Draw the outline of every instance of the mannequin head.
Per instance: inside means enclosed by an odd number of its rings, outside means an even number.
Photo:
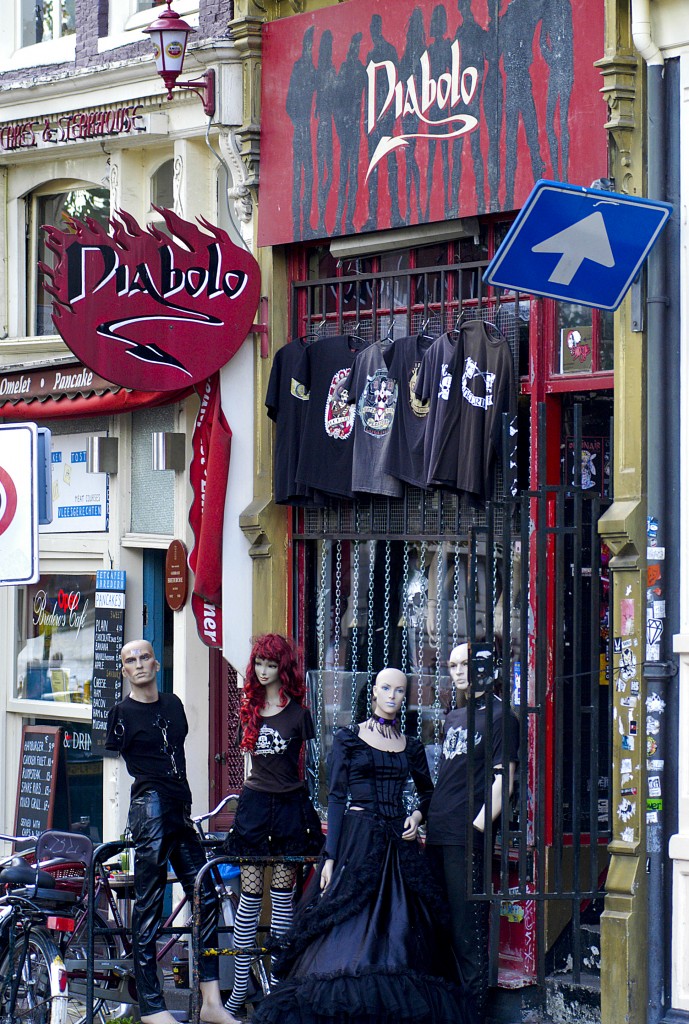
[[[396,668],[385,668],[378,673],[372,691],[372,713],[377,716],[392,720],[398,716],[406,695],[407,681],[405,674]]]
[[[453,685],[457,694],[465,697],[469,697],[469,681],[468,662],[469,652],[467,643],[460,643],[452,651],[448,660],[448,666]]]
[[[299,669],[295,652],[289,640],[280,634],[265,634],[257,638],[253,644],[246,672],[245,681],[240,709],[240,718],[243,728],[242,750],[254,750],[260,726],[260,711],[266,704],[266,688],[265,681],[256,675],[256,660],[276,666],[279,684],[280,703],[284,705],[291,699],[301,704],[305,695],[305,689],[303,677]]]
[[[123,646],[121,651],[122,673],[130,685],[131,695],[134,700],[142,700],[142,694],[147,694],[157,689],[156,680],[160,665],[156,659],[152,646],[149,641],[141,639],[130,641]]]

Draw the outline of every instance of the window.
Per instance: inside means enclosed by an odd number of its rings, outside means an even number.
[[[21,0],[21,45],[25,47],[38,43],[55,40],[75,33],[75,0]]]
[[[110,194],[108,189],[83,186],[52,194],[35,194],[31,201],[31,226],[29,236],[30,249],[27,258],[27,266],[35,268],[39,260],[51,267],[53,263],[53,255],[47,246],[45,233],[39,229],[45,224],[65,229],[65,217],[82,219],[88,215],[107,229],[110,210]],[[42,275],[35,272],[36,276],[30,281],[27,299],[27,334],[42,336],[56,333],[52,321],[52,298],[45,289]]]
[[[47,706],[57,703],[90,704],[94,646],[95,604],[95,575],[59,574],[42,575],[36,584],[18,590],[15,698],[40,701]]]
[[[174,161],[171,158],[162,164],[151,177],[151,203],[156,206],[163,208],[172,209],[174,205],[173,183],[174,175]]]

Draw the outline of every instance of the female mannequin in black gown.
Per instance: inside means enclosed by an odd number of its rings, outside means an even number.
[[[398,718],[408,685],[405,675],[395,668],[379,672],[372,693],[374,711],[368,720],[335,733],[331,762],[325,859],[311,880],[275,972],[285,980],[259,1005],[252,1019],[256,1024],[462,1024],[463,1014],[446,927],[447,911],[416,837],[419,824],[423,821],[433,788],[423,747],[416,738],[401,734]],[[419,796],[419,808],[407,815],[402,798],[404,786],[411,775]]]

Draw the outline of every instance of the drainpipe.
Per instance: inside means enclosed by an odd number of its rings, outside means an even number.
[[[656,529],[655,544],[659,549],[666,548],[665,558],[648,558],[650,568],[660,575],[654,586],[663,592],[653,594],[649,588],[650,618],[655,619],[663,601],[667,612],[672,604],[668,575],[674,562],[674,553],[669,545],[668,518],[669,503],[666,488],[673,444],[667,432],[675,429],[672,422],[679,410],[668,401],[667,384],[670,374],[680,370],[673,367],[667,327],[666,240],[662,234],[648,261],[647,278],[647,381],[646,396],[647,506],[648,522]],[[669,977],[670,957],[667,941],[668,914],[666,904],[666,890],[671,888],[671,870],[667,853],[669,830],[666,782],[673,768],[666,745],[666,714],[653,714],[661,728],[651,739],[658,749],[647,758],[665,761],[665,772],[642,772],[643,779],[660,774],[664,799],[663,809],[656,811],[657,821],[651,815],[646,824],[646,841],[648,884],[648,995],[647,1024],[658,1024],[669,1001]],[[649,199],[665,200],[666,195],[666,146],[664,57],[652,37],[649,0],[631,0],[632,36],[635,47],[647,65],[647,188]],[[655,693],[667,708],[669,681],[675,668],[668,658],[669,621],[662,618],[664,631],[653,654],[645,651],[643,699]],[[646,728],[640,730],[640,760],[646,758]],[[645,780],[641,811],[645,815],[649,792]],[[646,709],[639,709],[640,723],[646,722]]]

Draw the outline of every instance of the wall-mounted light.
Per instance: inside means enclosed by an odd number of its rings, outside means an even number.
[[[186,460],[185,437],[184,433],[160,432],[153,432],[152,437],[152,470],[169,470],[180,471],[186,469]]]
[[[90,436],[87,439],[86,462],[86,473],[103,473],[116,474],[118,470],[118,437]]]
[[[209,118],[215,114],[215,71],[209,68],[199,80],[177,82],[177,78],[182,71],[187,43],[188,35],[194,30],[170,8],[171,0],[166,0],[167,9],[143,31],[150,35],[154,48],[157,72],[162,78],[167,89],[167,100],[172,99],[173,88],[193,90],[202,100],[204,111]]]

